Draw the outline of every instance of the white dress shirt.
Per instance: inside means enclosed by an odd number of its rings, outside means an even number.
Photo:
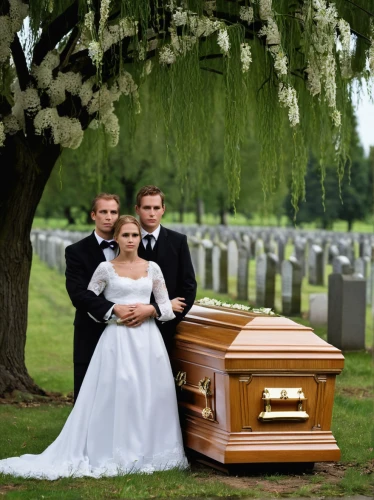
[[[118,250],[113,250],[112,248],[108,247],[104,249],[102,249],[102,250],[107,261],[113,260],[118,254]],[[105,238],[100,237],[95,230],[94,234],[97,239],[99,246],[104,239]],[[106,241],[110,242],[114,240],[112,239],[108,240],[105,240]]]
[[[156,243],[160,233],[161,226],[159,225],[152,233],[148,233],[147,231],[142,228],[141,227],[141,232],[142,242],[144,246],[145,249],[148,242],[148,241],[145,237],[149,234],[153,236],[152,240],[151,238],[151,243],[152,249],[153,249]]]

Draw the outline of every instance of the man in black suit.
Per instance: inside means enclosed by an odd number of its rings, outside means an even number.
[[[105,299],[104,295],[96,296],[93,291],[86,290],[95,270],[102,261],[115,259],[117,252],[117,244],[113,240],[113,227],[119,216],[120,201],[117,195],[101,193],[94,200],[92,206],[91,217],[95,222],[95,229],[91,235],[67,247],[65,252],[66,262],[66,287],[71,300],[76,309],[74,324],[74,396],[76,400],[91,358],[101,335],[106,326],[105,320],[110,319],[113,314],[119,318],[125,319],[129,313],[129,306],[115,304]],[[157,315],[153,306],[142,315],[148,314],[148,317]],[[89,312],[97,321],[90,317]],[[146,318],[142,317],[142,322]]]
[[[157,322],[167,348],[169,351],[176,327],[193,305],[196,295],[197,286],[186,236],[180,233],[167,229],[160,225],[161,218],[165,211],[165,197],[161,190],[155,186],[144,186],[137,194],[135,210],[139,217],[142,230],[142,240],[139,246],[138,254],[142,258],[156,262],[162,270],[168,292],[176,318],[174,320],[163,323]],[[128,324],[137,323],[142,320],[135,309]],[[155,308],[157,312],[157,304],[152,304]]]

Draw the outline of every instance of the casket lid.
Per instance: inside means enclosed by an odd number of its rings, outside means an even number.
[[[203,306],[195,304],[186,316],[183,322],[179,325],[176,340],[210,350],[221,351],[225,360],[225,369],[234,371],[253,366],[260,360],[273,360],[274,364],[281,366],[281,360],[317,360],[320,364],[323,360],[327,362],[333,360],[334,369],[343,369],[344,358],[340,350],[329,344],[315,334],[312,328],[306,327],[284,317],[255,313],[223,307],[211,306]]]

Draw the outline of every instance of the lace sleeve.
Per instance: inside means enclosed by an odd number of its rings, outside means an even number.
[[[150,274],[152,281],[152,289],[156,302],[160,309],[161,315],[158,319],[160,321],[169,321],[175,318],[175,315],[172,310],[171,301],[170,301],[162,272],[159,266],[154,262],[150,262]]]
[[[106,265],[106,262],[102,262],[96,269],[93,275],[87,288],[91,291],[98,295],[102,293],[106,286],[108,282],[108,273]]]

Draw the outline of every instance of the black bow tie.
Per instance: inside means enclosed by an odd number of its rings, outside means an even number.
[[[112,250],[116,250],[118,246],[118,244],[117,242],[113,240],[114,241],[108,241],[104,240],[100,243],[100,247],[103,249],[108,248],[110,247]]]

